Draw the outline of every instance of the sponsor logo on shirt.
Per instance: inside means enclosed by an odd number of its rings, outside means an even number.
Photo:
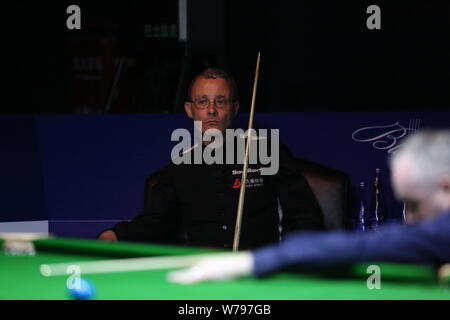
[[[250,178],[246,180],[246,188],[256,187],[260,187],[264,186],[264,178]],[[241,182],[239,178],[236,178],[231,188],[233,189],[237,189],[241,187]]]
[[[247,173],[253,173],[260,172],[261,170],[261,168],[248,168],[247,171]],[[243,170],[233,170],[232,173],[232,175],[239,175],[243,173]]]

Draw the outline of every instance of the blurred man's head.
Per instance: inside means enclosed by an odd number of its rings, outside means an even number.
[[[184,106],[187,113],[190,118],[197,121],[202,121],[202,131],[204,132],[209,129],[217,129],[223,132],[230,126],[239,109],[239,103],[237,97],[237,90],[235,82],[232,77],[222,70],[213,68],[208,68],[194,78],[191,82],[188,93],[189,95],[189,101],[186,101]]]
[[[441,213],[450,210],[450,130],[441,130],[439,131],[427,130],[418,133],[408,139],[394,155],[391,159],[392,182],[397,197],[405,201],[406,205],[407,222],[415,222],[419,220],[434,218]]]

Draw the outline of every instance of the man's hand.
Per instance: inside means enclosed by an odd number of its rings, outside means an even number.
[[[99,235],[98,240],[106,241],[110,241],[114,242],[118,241],[116,234],[111,230],[107,230],[100,234],[100,237]]]
[[[243,253],[239,253],[222,256],[206,258],[187,269],[171,272],[167,276],[169,281],[182,284],[188,284],[206,281],[222,280],[226,280],[251,274],[253,270],[253,256],[248,251]]]

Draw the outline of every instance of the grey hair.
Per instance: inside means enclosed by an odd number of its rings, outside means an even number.
[[[446,129],[439,130],[433,129],[425,129],[413,135],[391,156],[390,161],[391,166],[399,158],[405,155],[411,156],[412,162],[412,170],[411,174],[413,179],[422,182],[436,182],[441,177],[446,175],[450,177],[450,130]]]

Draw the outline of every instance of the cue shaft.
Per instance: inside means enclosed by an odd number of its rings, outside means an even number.
[[[160,257],[131,258],[127,259],[118,259],[98,261],[88,261],[67,263],[49,264],[42,264],[40,267],[41,274],[46,277],[66,275],[74,273],[74,269],[78,271],[80,276],[85,274],[123,272],[140,271],[149,270],[168,269],[182,267],[188,267],[206,258],[214,256],[214,257],[226,255],[230,255],[230,253],[218,253],[216,254],[204,254],[180,256]]]
[[[238,208],[236,220],[235,231],[233,245],[233,251],[237,251],[239,247],[240,236],[243,211],[245,195],[247,175],[249,156],[250,143],[252,138],[251,133],[253,126],[254,111],[256,96],[257,86],[259,73],[260,59],[260,52],[258,52],[256,66],[252,98],[249,120],[248,130],[248,134],[243,165],[243,170],[241,180],[240,193],[239,195]]]

